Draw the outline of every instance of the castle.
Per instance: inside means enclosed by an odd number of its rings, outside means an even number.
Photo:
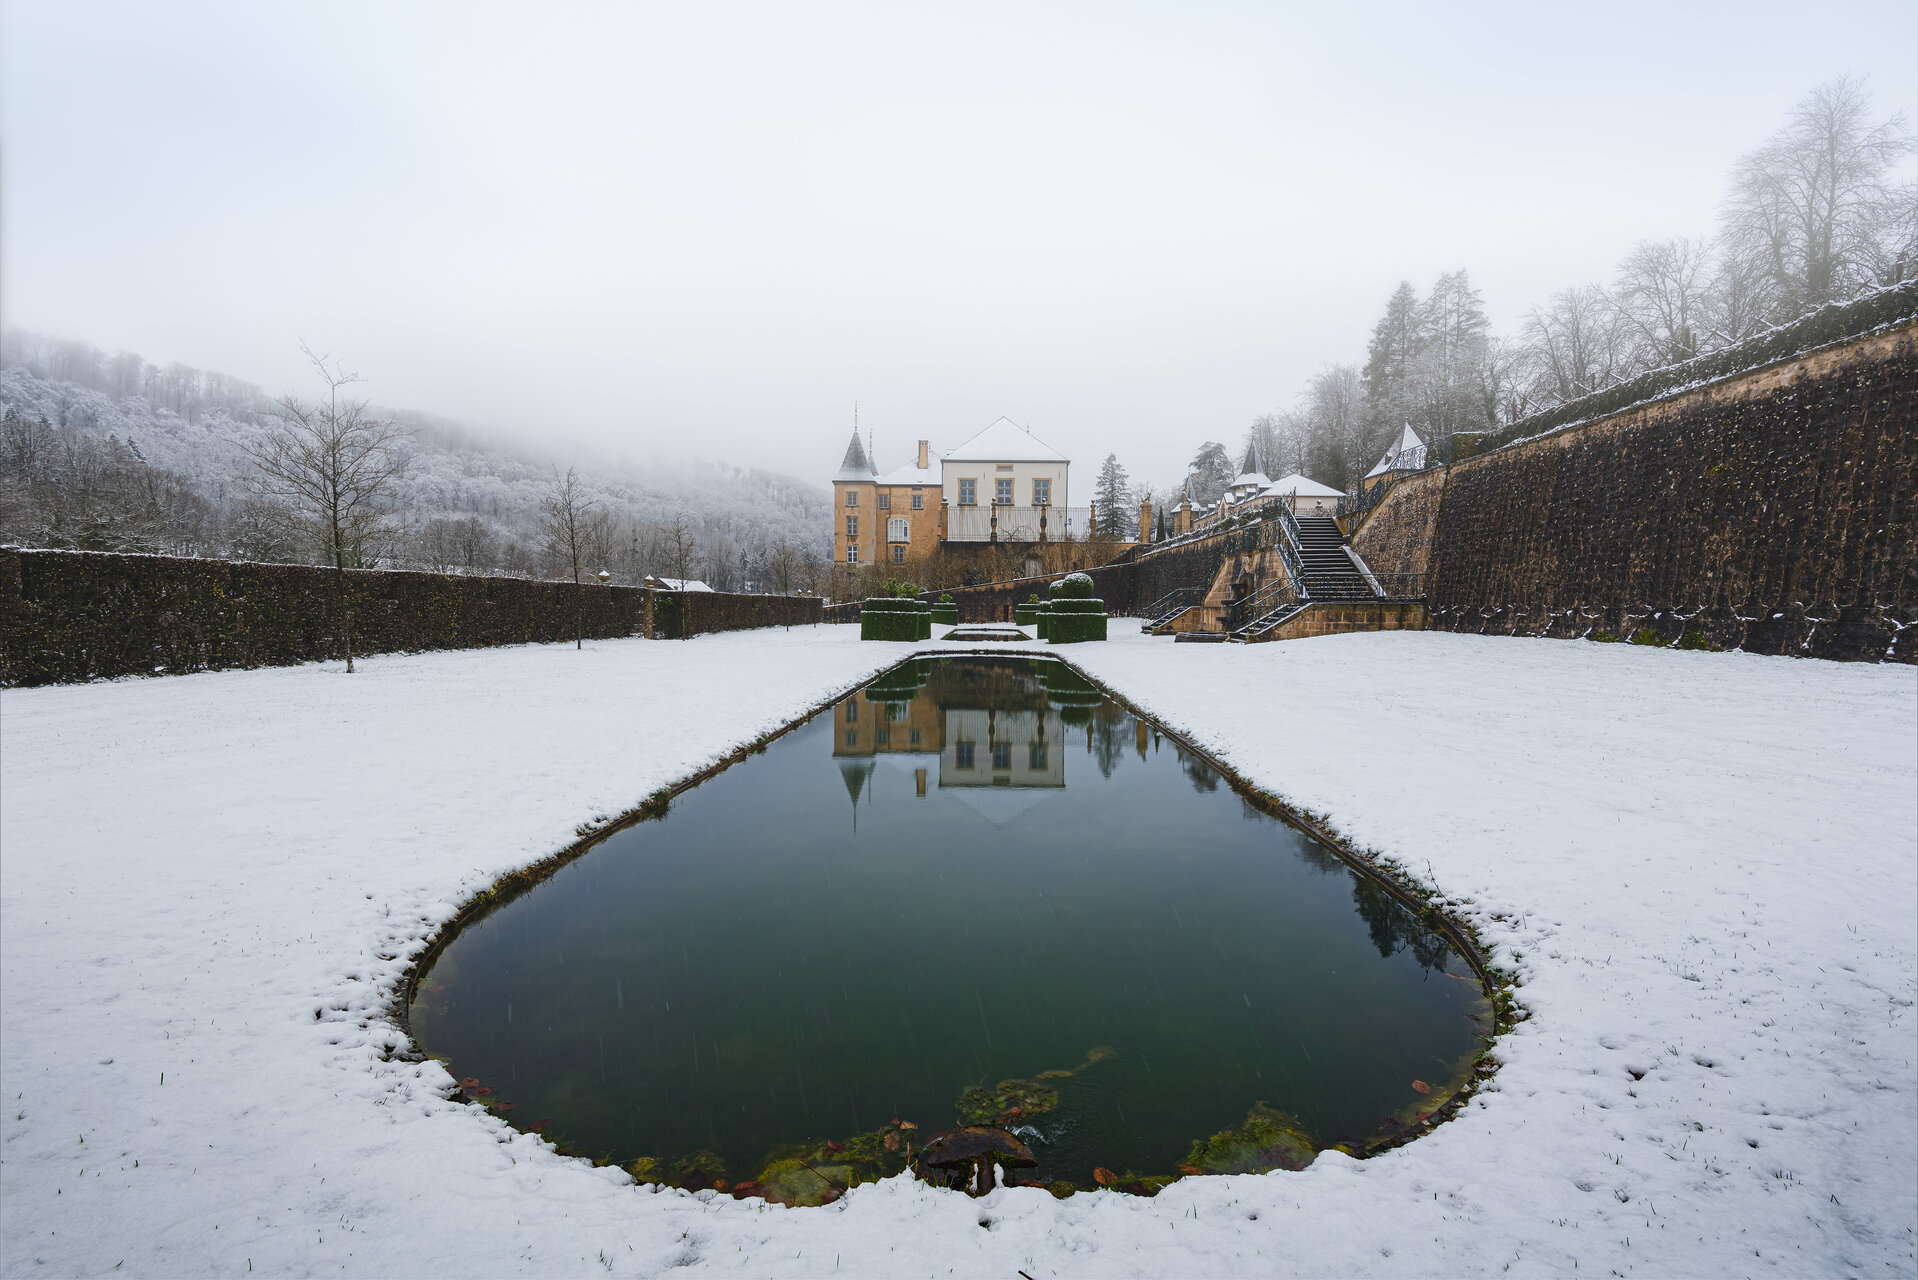
[[[1091,528],[1093,510],[1069,505],[1069,459],[1003,416],[950,451],[935,453],[927,440],[918,440],[915,459],[896,469],[880,475],[856,426],[833,484],[833,560],[841,566],[904,565],[926,558],[943,544],[1042,543],[1085,539]]]

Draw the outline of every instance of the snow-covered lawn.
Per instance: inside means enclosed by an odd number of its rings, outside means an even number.
[[[1070,658],[1270,789],[1415,872],[1478,926],[1534,1016],[1498,1047],[1505,1067],[1459,1119],[1416,1143],[1364,1163],[1329,1153],[1304,1173],[1180,1182],[1155,1199],[1003,1189],[981,1202],[900,1180],[862,1188],[829,1209],[789,1210],[635,1188],[440,1097],[442,1068],[381,1060],[397,1035],[380,1017],[409,957],[461,901],[500,873],[564,847],[579,822],[615,812],[867,676],[911,647],[857,643],[853,627],[370,658],[349,678],[335,664],[32,690],[0,694],[0,1257],[6,1274],[654,1275],[682,1265],[755,1275],[1244,1275],[1249,1274],[1912,1275],[1918,1207],[1918,846],[1918,670],[1559,642],[1389,632],[1257,646],[1176,646],[1115,620],[1113,643],[1072,647]]]

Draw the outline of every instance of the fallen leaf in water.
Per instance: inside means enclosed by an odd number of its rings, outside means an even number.
[[[516,1103],[502,1101],[494,1104],[494,1109],[501,1112],[507,1112],[515,1109]]]
[[[915,1123],[907,1121],[898,1121],[897,1123],[900,1129],[905,1130],[915,1130],[919,1127]]]
[[[1430,1094],[1432,1090],[1432,1086],[1421,1080],[1415,1079],[1412,1083],[1412,1088],[1416,1091],[1422,1094]]]
[[[1104,1167],[1096,1167],[1093,1172],[1094,1181],[1102,1186],[1110,1186],[1117,1182],[1117,1176],[1110,1170]]]
[[[882,1141],[887,1150],[897,1152],[901,1147],[901,1136],[899,1132],[894,1131],[887,1133]]]

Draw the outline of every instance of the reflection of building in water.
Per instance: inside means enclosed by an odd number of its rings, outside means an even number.
[[[844,698],[835,712],[833,756],[870,756],[883,753],[925,753],[936,756],[945,748],[944,717],[931,698],[886,690],[883,700],[874,696],[874,689]]]
[[[1064,787],[1063,726],[1057,711],[1005,710],[954,708],[945,712],[946,745],[940,758],[939,787]]]
[[[1059,709],[1050,705],[1048,691],[1026,670],[977,666],[942,670],[928,661],[923,672],[901,667],[833,709],[832,747],[854,804],[872,791],[875,765],[911,769],[918,797],[928,795],[929,774],[936,772],[938,790],[1000,825],[1065,787],[1065,726]]]

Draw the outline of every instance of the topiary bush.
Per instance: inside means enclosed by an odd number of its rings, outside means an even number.
[[[1041,637],[1054,644],[1107,640],[1108,621],[1102,599],[1069,597],[1062,599],[1056,598],[1049,603],[1041,622]]]
[[[1093,597],[1094,587],[1092,579],[1085,573],[1073,572],[1052,583],[1049,589],[1049,596],[1056,601],[1062,599],[1089,599]]]
[[[861,640],[884,640],[914,642],[930,638],[932,621],[931,606],[919,599],[891,596],[869,598],[861,607]]]

